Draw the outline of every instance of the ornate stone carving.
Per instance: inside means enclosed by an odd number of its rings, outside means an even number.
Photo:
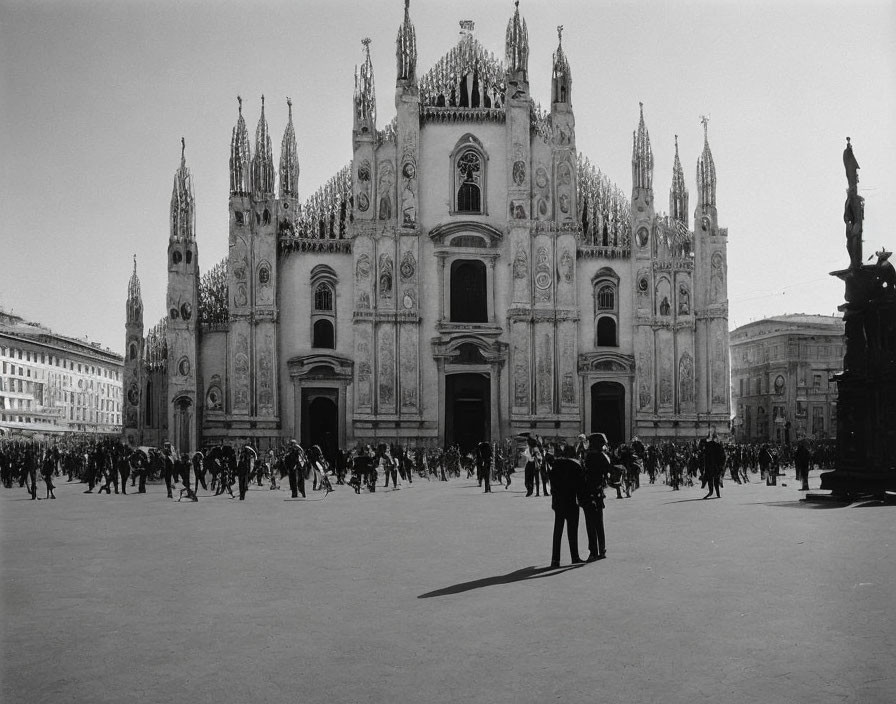
[[[359,211],[365,212],[370,208],[371,186],[371,166],[369,160],[364,159],[359,165],[357,171],[358,190],[357,195],[357,206]]]
[[[650,330],[645,330],[641,337],[641,347],[638,353],[637,363],[638,391],[638,407],[642,410],[649,410],[652,405],[653,395],[653,358],[651,334]]]
[[[534,191],[535,201],[535,213],[534,217],[538,220],[547,220],[550,216],[550,180],[548,176],[547,170],[543,165],[539,165],[536,170],[535,175],[535,187]]]
[[[416,270],[416,260],[413,253],[410,251],[406,251],[402,259],[400,270],[402,280],[407,281],[413,280]]]
[[[379,203],[378,210],[378,218],[381,220],[390,220],[393,216],[393,196],[395,180],[394,172],[394,168],[391,161],[388,160],[379,165],[378,186]]]
[[[659,402],[660,406],[671,406],[673,402],[673,393],[672,366],[668,354],[664,354],[660,367],[659,392]]]
[[[234,410],[241,411],[248,411],[249,405],[249,379],[250,369],[248,341],[247,336],[243,333],[238,333],[236,343],[234,361]]]
[[[258,355],[258,409],[259,415],[268,416],[274,415],[274,393],[273,368],[274,364],[273,355],[273,335],[265,335],[264,344]]]
[[[719,324],[716,329],[715,339],[713,343],[713,355],[711,375],[712,395],[712,403],[715,405],[724,405],[727,399],[726,370],[726,356],[723,341],[724,328]]]
[[[543,333],[539,341],[537,360],[537,402],[539,412],[549,413],[553,411],[553,361],[551,337],[548,333]]]
[[[527,207],[526,201],[522,199],[514,199],[510,201],[509,212],[509,218],[515,220],[528,220]]]
[[[412,227],[416,225],[417,219],[417,173],[416,152],[417,144],[415,135],[410,135],[403,151],[401,168],[402,190],[401,200],[402,218],[402,225]]]
[[[521,160],[514,161],[512,172],[512,177],[513,181],[516,186],[523,186],[526,179],[526,167],[525,162]]]
[[[390,407],[394,406],[395,398],[395,368],[394,341],[391,326],[384,326],[379,329],[378,339],[378,360],[379,402],[381,411],[388,411]]]
[[[560,259],[560,271],[562,279],[567,283],[572,283],[574,278],[574,260],[568,249],[564,250]]]
[[[367,410],[371,410],[372,400],[371,386],[372,380],[372,355],[370,343],[370,331],[365,325],[356,331],[356,346],[358,363],[357,368],[358,396],[358,407]]]
[[[722,302],[726,299],[725,290],[725,269],[724,260],[720,252],[715,252],[712,257],[711,264],[711,282],[710,286],[711,294],[711,302],[716,303]]]
[[[559,163],[557,167],[557,201],[559,212],[559,219],[566,221],[571,220],[574,214],[573,185],[572,168],[569,162],[565,160]]]
[[[356,280],[360,283],[368,280],[371,272],[371,265],[369,256],[366,254],[361,254],[357,260],[355,270]]]
[[[256,300],[259,305],[272,305],[274,301],[273,287],[271,280],[271,267],[266,261],[259,266],[256,293]]]
[[[536,298],[541,301],[550,301],[553,278],[547,248],[542,246],[537,249],[534,277],[536,293]]]
[[[682,405],[687,406],[694,404],[694,364],[693,359],[689,353],[685,352],[682,356],[679,365],[679,399]]]
[[[513,277],[516,279],[525,279],[528,275],[528,258],[526,249],[522,242],[519,242],[516,247],[516,251],[513,263]]]
[[[394,269],[392,259],[388,254],[381,254],[379,260],[379,296],[384,299],[391,299],[393,290],[393,277]]]
[[[686,283],[680,283],[678,290],[678,315],[690,315],[690,291]]]

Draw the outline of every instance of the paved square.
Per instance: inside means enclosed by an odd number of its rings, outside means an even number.
[[[82,485],[60,483],[56,501],[29,501],[24,489],[0,490],[2,525],[3,701],[8,702],[210,702],[725,702],[893,702],[896,697],[893,589],[894,509],[877,506],[832,507],[801,504],[792,477],[785,487],[725,485],[722,499],[702,501],[699,487],[674,492],[664,485],[644,486],[630,500],[607,499],[608,560],[571,569],[565,543],[561,569],[549,570],[551,521],[550,498],[525,498],[518,473],[511,489],[484,496],[472,481],[428,482],[357,496],[347,487],[292,502],[285,491],[251,490],[245,502],[202,495],[198,503],[170,501],[158,484],[145,495],[84,495]]]

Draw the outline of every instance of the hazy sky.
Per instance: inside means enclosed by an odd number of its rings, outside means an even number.
[[[169,202],[183,135],[195,186],[199,259],[203,271],[224,258],[227,249],[229,145],[240,93],[252,138],[264,93],[276,162],[291,96],[299,148],[303,199],[350,160],[353,73],[362,56],[360,39],[370,36],[381,128],[394,116],[395,37],[403,16],[403,0],[82,1],[0,0],[0,195],[4,210],[0,231],[0,306],[72,336],[86,336],[123,351],[126,289],[136,253],[148,328],[164,315]],[[701,113],[710,115],[709,136],[717,171],[719,224],[729,229],[729,293],[731,327],[770,315],[791,312],[832,314],[842,299],[842,284],[827,274],[848,264],[842,216],[846,184],[841,158],[846,136],[851,136],[861,169],[860,193],[866,198],[865,257],[883,245],[896,249],[896,230],[886,214],[896,203],[896,1],[697,1],[522,0],[519,7],[529,26],[531,93],[547,104],[557,24],[565,25],[563,44],[571,65],[578,148],[627,192],[631,189],[631,138],[642,102],[655,156],[654,186],[660,208],[668,202],[676,133],[693,208],[696,203],[695,166],[702,147]],[[411,0],[421,75],[457,42],[459,19],[475,19],[477,39],[503,60],[505,27],[514,7],[512,0]]]

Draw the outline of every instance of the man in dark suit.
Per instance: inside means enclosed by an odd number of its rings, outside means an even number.
[[[562,456],[556,457],[551,468],[549,477],[552,489],[552,506],[555,516],[553,535],[551,567],[559,567],[561,545],[564,523],[566,527],[572,565],[585,562],[579,557],[578,542],[579,509],[577,498],[584,484],[584,475],[582,467],[575,458],[575,449],[567,446]]]
[[[476,450],[476,457],[477,471],[481,487],[483,480],[485,485],[484,493],[491,493],[490,479],[492,459],[492,449],[490,443],[483,441],[478,444]]]
[[[611,468],[611,461],[606,453],[607,439],[603,433],[594,433],[588,437],[588,450],[585,457],[585,477],[579,497],[579,501],[585,517],[588,540],[589,556],[586,562],[592,562],[606,557],[606,545],[603,521],[604,497],[604,487]]]
[[[706,499],[711,497],[714,490],[716,497],[720,498],[721,481],[724,470],[726,457],[724,449],[714,428],[704,447],[705,476],[707,480],[708,492],[703,498]]]

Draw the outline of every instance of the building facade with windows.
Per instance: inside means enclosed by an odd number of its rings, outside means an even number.
[[[297,190],[299,159],[291,105],[276,167],[263,98],[253,144],[240,105],[230,151],[229,256],[200,277],[191,175],[183,155],[174,180],[168,248],[168,316],[145,334],[136,271],[128,298],[125,436],[133,442],[171,441],[186,451],[219,439],[253,438],[262,447],[291,437],[332,447],[377,439],[422,444],[494,440],[524,431],[564,437],[599,429],[615,440],[703,436],[711,424],[726,432],[730,417],[727,309],[727,230],[718,226],[715,169],[707,135],[698,161],[694,230],[689,228],[688,193],[676,143],[668,214],[659,213],[653,186],[653,153],[643,111],[634,117],[631,198],[576,150],[576,131],[588,118],[574,117],[571,67],[560,40],[552,59],[539,62],[552,78],[549,109],[542,109],[529,95],[529,48],[526,24],[517,9],[508,22],[503,64],[474,37],[472,21],[461,22],[461,40],[426,73],[418,72],[415,31],[407,4],[396,42],[395,117],[385,126],[377,120],[372,52],[366,39],[355,82],[352,162],[302,203]]]
[[[26,321],[21,317],[0,311],[0,427],[4,434],[69,434],[73,433],[119,435],[122,427],[122,357],[97,344],[58,335],[38,324]]]
[[[730,338],[732,381],[732,404],[735,409],[733,428],[735,439],[745,442],[795,442],[803,438],[822,440],[836,438],[837,386],[831,377],[842,370],[845,348],[844,323],[841,317],[817,315],[789,314],[753,322],[733,330]]]

